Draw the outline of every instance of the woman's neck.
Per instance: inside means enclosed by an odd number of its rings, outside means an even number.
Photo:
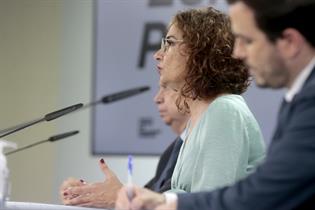
[[[191,123],[191,127],[193,128],[197,123],[202,115],[208,107],[211,102],[214,101],[215,98],[214,98],[210,100],[201,100],[195,99],[197,100],[191,100],[187,101],[190,110],[190,114],[191,118],[190,117]]]

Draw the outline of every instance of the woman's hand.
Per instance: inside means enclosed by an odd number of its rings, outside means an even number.
[[[79,196],[73,194],[71,195],[67,193],[67,190],[71,189],[73,187],[77,187],[82,186],[86,183],[82,180],[71,177],[69,178],[63,182],[60,188],[59,192],[60,198],[63,204],[66,204],[67,202],[67,200],[72,199],[74,197]]]
[[[106,177],[104,182],[100,182],[88,184],[83,184],[72,187],[63,192],[67,194],[68,198],[63,200],[65,200],[64,204],[69,205],[83,206],[87,207],[106,208],[113,208],[116,200],[118,191],[122,186],[122,184],[117,177],[109,168],[103,159],[101,159],[99,164],[102,171]]]

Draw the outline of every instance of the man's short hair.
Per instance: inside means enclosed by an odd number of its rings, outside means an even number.
[[[264,32],[271,41],[274,41],[282,36],[283,31],[288,28],[293,28],[300,32],[311,45],[315,48],[315,28],[310,22],[315,19],[315,0],[227,0],[228,4],[233,4],[238,2],[242,2],[252,9],[254,13],[256,22],[258,27]]]

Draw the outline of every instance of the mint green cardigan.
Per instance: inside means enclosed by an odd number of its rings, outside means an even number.
[[[202,115],[188,137],[184,142],[181,148],[173,174],[171,182],[171,192],[193,192],[205,190],[212,190],[216,188],[232,184],[238,180],[247,176],[263,159],[265,155],[265,146],[261,132],[258,124],[242,96],[229,94],[221,96],[213,101]]]

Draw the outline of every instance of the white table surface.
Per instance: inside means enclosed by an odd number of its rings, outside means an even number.
[[[54,204],[39,203],[27,202],[23,202],[7,201],[6,204],[5,209],[10,209],[8,210],[15,209],[22,209],[29,210],[27,209],[42,210],[54,209],[61,210],[101,210],[97,208],[88,208],[82,207],[70,206]]]

